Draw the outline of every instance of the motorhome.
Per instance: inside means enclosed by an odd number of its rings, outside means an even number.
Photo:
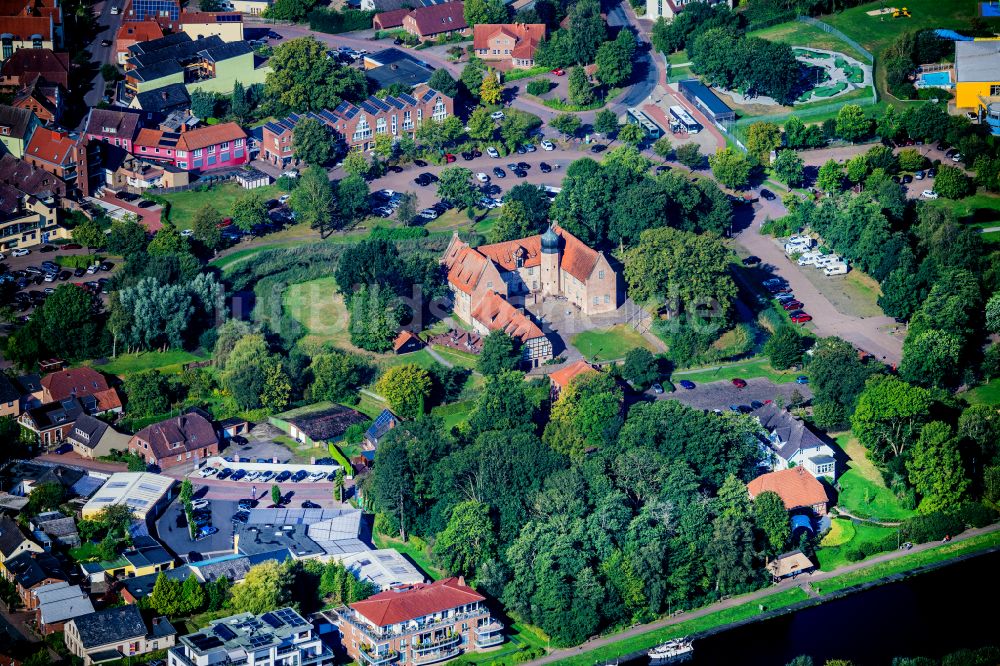
[[[831,255],[822,256],[815,262],[816,268],[825,268],[825,267],[837,264],[845,263],[843,258],[837,255]]]
[[[848,272],[848,268],[847,264],[843,263],[838,263],[827,266],[823,268],[823,272],[825,276],[843,275]]]
[[[797,261],[798,266],[803,266],[817,263],[824,256],[821,252],[815,251],[810,251],[802,254]]]

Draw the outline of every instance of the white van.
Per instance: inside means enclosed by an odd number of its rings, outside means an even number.
[[[807,246],[807,247],[811,247],[813,243],[813,239],[808,236],[793,235],[785,242],[788,244],[802,245],[803,244]]]
[[[798,243],[786,243],[784,246],[784,250],[786,255],[790,256],[794,254],[801,254],[807,252],[811,246],[806,244]]]
[[[832,264],[823,268],[823,272],[825,276],[843,275],[847,273],[849,269],[846,263],[838,263],[836,264]]]
[[[820,257],[815,263],[817,268],[825,268],[825,267],[837,264],[845,263],[842,257],[833,254]]]
[[[817,263],[823,256],[821,252],[810,251],[802,254],[797,261],[798,266],[803,266]]]

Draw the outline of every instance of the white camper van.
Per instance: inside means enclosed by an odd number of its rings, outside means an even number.
[[[816,268],[823,268],[837,264],[845,263],[842,257],[833,254],[822,256],[815,262]]]
[[[810,251],[802,254],[797,261],[798,266],[804,266],[814,264],[823,257],[822,253],[815,251]]]
[[[848,272],[848,268],[847,264],[843,263],[838,263],[829,265],[822,269],[825,276],[843,275]]]

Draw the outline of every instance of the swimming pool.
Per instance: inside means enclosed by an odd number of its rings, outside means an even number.
[[[947,71],[940,71],[936,72],[924,72],[919,75],[919,82],[922,87],[935,87],[946,88],[952,85],[950,73]]]

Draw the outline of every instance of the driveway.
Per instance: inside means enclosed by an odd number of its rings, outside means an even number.
[[[808,385],[801,385],[794,383],[777,384],[766,378],[755,378],[747,379],[747,386],[741,389],[734,386],[729,379],[705,383],[696,383],[695,389],[687,390],[680,387],[678,382],[684,378],[683,372],[674,372],[673,383],[678,387],[673,393],[657,395],[653,394],[658,400],[675,400],[693,408],[707,410],[720,409],[727,412],[730,405],[747,405],[754,400],[762,402],[781,398],[786,406],[790,404],[793,393],[797,392],[804,398],[808,399],[812,397],[812,392]]]

